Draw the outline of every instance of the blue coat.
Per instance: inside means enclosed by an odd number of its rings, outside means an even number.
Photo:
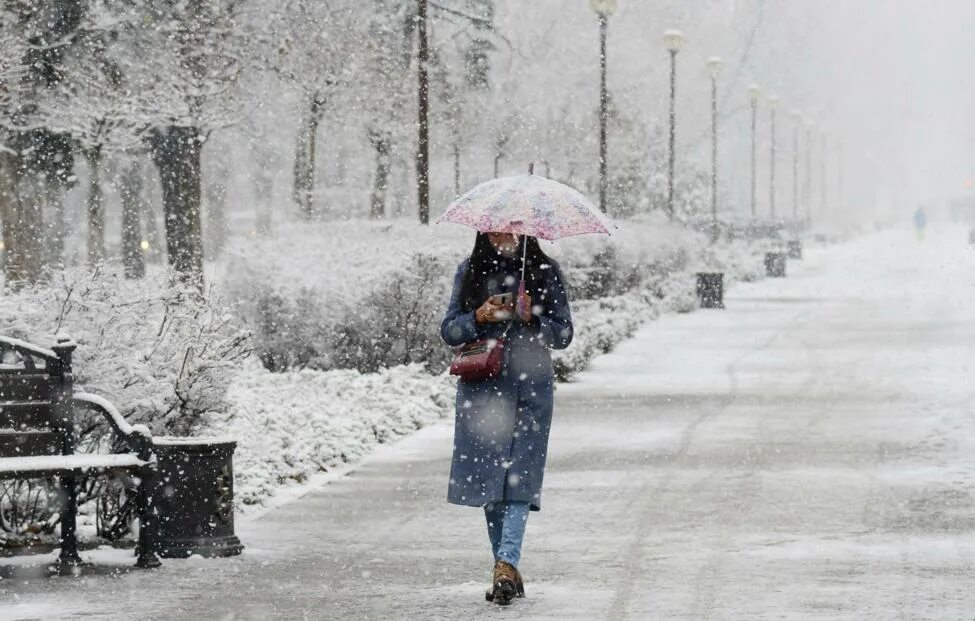
[[[515,318],[507,334],[503,367],[500,376],[486,380],[458,383],[453,454],[448,491],[448,502],[461,505],[480,506],[503,500],[529,502],[532,510],[540,510],[542,486],[553,407],[554,380],[549,348],[563,349],[571,343],[574,328],[559,266],[553,263],[544,273],[543,295],[534,294],[532,302],[535,307],[533,321],[526,324]],[[457,269],[450,303],[441,325],[441,337],[451,347],[481,339],[501,336],[507,323],[477,325],[473,311],[464,312],[460,298],[461,283],[468,266],[466,259]],[[489,295],[516,291],[520,277],[516,264],[503,264],[499,273],[488,279]]]

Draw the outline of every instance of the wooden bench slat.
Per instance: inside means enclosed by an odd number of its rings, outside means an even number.
[[[43,402],[8,402],[0,401],[0,430],[7,429],[20,431],[25,430],[50,430],[53,426],[53,420],[52,404]]]
[[[8,432],[0,432],[0,457],[21,457],[51,455],[58,455],[61,450],[61,439],[59,433],[51,431],[29,431],[12,433]]]
[[[46,374],[36,374],[23,374],[6,377],[4,382],[0,383],[0,401],[51,401],[55,394],[55,379]]]

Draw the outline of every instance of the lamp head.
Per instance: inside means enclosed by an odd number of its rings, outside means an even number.
[[[711,76],[716,77],[718,76],[723,65],[723,62],[721,58],[716,56],[712,56],[707,59],[706,64]]]
[[[602,17],[608,17],[615,11],[617,4],[617,0],[590,0],[591,7],[596,13]]]
[[[761,87],[754,83],[749,85],[747,89],[749,99],[752,105],[756,105],[761,97],[762,93]]]
[[[775,94],[771,94],[767,99],[768,105],[773,108],[775,108],[781,100],[779,96]]]
[[[672,29],[664,32],[664,41],[668,50],[675,53],[679,51],[683,46],[685,39],[683,34],[680,30]]]

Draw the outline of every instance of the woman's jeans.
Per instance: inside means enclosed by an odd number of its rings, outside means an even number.
[[[500,502],[484,506],[489,536],[495,560],[504,561],[517,568],[520,559],[522,543],[530,507],[528,502]]]

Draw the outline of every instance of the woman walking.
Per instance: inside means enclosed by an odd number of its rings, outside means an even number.
[[[536,238],[505,233],[478,233],[471,256],[458,266],[449,306],[441,325],[441,337],[450,346],[459,347],[487,339],[488,344],[502,343],[500,367],[487,378],[461,377],[457,392],[454,446],[447,500],[454,504],[483,507],[495,563],[492,586],[485,597],[505,606],[516,596],[524,597],[523,581],[518,570],[524,533],[529,511],[541,509],[541,493],[553,407],[553,369],[548,349],[563,349],[572,342],[573,328],[563,278],[557,264],[542,251]],[[525,286],[518,287],[523,277]]]

